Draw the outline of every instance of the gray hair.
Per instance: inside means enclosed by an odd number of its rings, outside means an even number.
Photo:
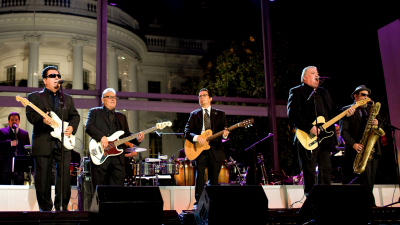
[[[116,96],[116,92],[115,89],[111,88],[107,88],[103,91],[102,95],[102,99],[104,95],[109,92],[113,92]]]
[[[301,75],[301,82],[303,83],[304,78],[305,74],[309,68],[313,68],[317,69],[317,67],[313,66],[308,66],[304,68]]]

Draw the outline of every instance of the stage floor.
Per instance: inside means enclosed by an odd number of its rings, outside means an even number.
[[[0,211],[37,211],[39,210],[36,199],[35,186],[13,185],[0,185]],[[303,193],[303,185],[268,185],[263,187],[269,201],[269,209],[296,208],[301,208],[305,199]],[[192,209],[195,201],[194,196],[195,191],[194,186],[159,186],[164,202],[164,210],[176,210],[179,214],[183,210]],[[374,194],[377,206],[379,207],[387,205],[397,201],[400,197],[399,187],[396,185],[375,185]],[[78,193],[77,186],[71,186],[71,197],[68,208],[70,211],[78,209]],[[52,197],[54,200],[54,186],[52,186]],[[395,207],[400,207],[400,203],[392,206]],[[340,184],[332,184],[335,185],[342,185]]]

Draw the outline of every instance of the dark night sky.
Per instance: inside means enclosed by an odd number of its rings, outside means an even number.
[[[310,65],[317,66],[321,76],[328,76],[333,78],[323,84],[330,92],[335,103],[340,107],[352,103],[351,92],[359,85],[364,84],[372,89],[372,100],[383,102],[382,110],[386,110],[386,95],[377,34],[377,29],[399,18],[400,14],[400,1],[379,1],[374,2],[364,1],[320,1],[276,0],[270,4],[272,32],[281,32],[289,44],[291,53],[298,56],[294,59],[299,76],[303,67]],[[261,38],[261,8],[259,0],[227,1],[223,0],[148,0],[146,1],[122,1],[117,5],[138,20],[142,30],[147,33],[148,24],[156,18],[158,23],[162,24],[167,36],[173,36],[219,40],[229,39],[240,36],[247,36],[251,35],[257,38]]]

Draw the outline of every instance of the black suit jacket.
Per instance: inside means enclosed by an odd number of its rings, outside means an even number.
[[[292,120],[296,128],[301,130],[305,132],[309,132],[313,126],[311,122],[314,122],[316,118],[315,113],[315,108],[313,99],[307,100],[313,90],[313,88],[304,83],[300,85],[293,88],[289,90],[289,96],[287,106],[287,113],[288,117]],[[325,88],[321,87],[317,89],[318,94],[322,97],[329,118],[325,118],[326,121],[328,121],[340,113],[342,111],[336,106],[335,106],[328,92]],[[337,144],[336,134],[334,134],[332,140],[334,144]],[[334,125],[326,129],[329,131],[335,131]],[[296,140],[296,135],[293,139]]]
[[[86,123],[85,130],[91,138],[95,140],[96,142],[100,142],[102,137],[104,136],[108,137],[112,135],[110,131],[108,115],[107,114],[106,109],[103,105],[102,107],[97,107],[90,109],[88,115]],[[117,119],[117,129],[125,132],[120,138],[128,137],[133,134],[129,130],[128,123],[125,115],[121,112],[115,111],[115,115]],[[118,155],[123,166],[125,164],[124,153]],[[129,141],[137,146],[140,144],[136,139]],[[123,144],[118,147],[124,149],[128,147]]]
[[[202,107],[190,113],[190,117],[185,127],[185,138],[193,143],[193,139],[195,135],[200,135],[203,127],[203,112]],[[226,116],[224,111],[216,109],[212,107],[210,115],[211,125],[212,130],[213,134],[221,131],[228,127],[227,122]],[[224,147],[222,141],[222,136],[220,136],[212,140],[209,143],[214,156],[214,157],[218,163],[226,159],[226,156],[224,151]]]
[[[12,172],[12,159],[15,155],[15,150],[17,150],[17,155],[27,155],[27,150],[23,149],[25,145],[30,145],[29,135],[28,132],[23,130],[19,128],[18,135],[17,133],[18,145],[15,147],[11,147],[11,141],[15,140],[15,134],[10,127],[8,127],[0,129],[0,157],[2,160],[3,168],[3,172]]]
[[[348,117],[344,117],[340,122],[340,124],[341,134],[346,143],[346,147],[345,156],[346,158],[355,159],[355,157],[357,153],[353,148],[354,143],[359,143],[362,138],[365,128],[365,126],[362,126],[362,118],[358,110],[356,110],[354,114],[352,116]],[[375,152],[380,155],[380,144],[378,140],[375,145]],[[370,113],[371,107],[369,104],[366,109],[367,112]],[[352,105],[347,106],[343,107],[343,110],[349,109],[348,108]],[[381,120],[379,113],[376,118],[379,120]]]
[[[43,117],[33,109],[27,105],[26,110],[26,115],[29,122],[33,124],[32,143],[32,151],[33,155],[50,155],[54,147],[56,140],[60,148],[62,146],[64,151],[69,151],[68,149],[61,145],[61,141],[51,136],[50,132],[52,132],[53,128],[43,122]],[[61,109],[54,109],[53,103],[49,93],[48,93],[46,87],[43,91],[30,93],[28,96],[28,100],[41,110],[46,113],[47,111],[47,106],[49,106],[49,110],[55,112],[61,120]],[[64,93],[65,103],[64,117],[64,121],[68,122],[73,129],[73,134],[75,134],[77,130],[80,120],[80,116],[78,112],[75,107],[72,97],[69,95]],[[47,100],[47,105],[43,100],[42,96]]]

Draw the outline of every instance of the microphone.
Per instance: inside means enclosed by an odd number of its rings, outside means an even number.
[[[17,129],[18,128],[17,124],[14,123],[13,125],[12,123],[12,127],[15,129]]]
[[[320,76],[316,77],[316,80],[319,81],[321,79],[330,79],[330,77],[321,77]]]
[[[175,154],[173,154],[169,160],[169,162],[175,161],[174,160]]]
[[[236,165],[236,160],[235,162],[231,156],[229,156],[229,160],[235,165]]]
[[[64,82],[64,80],[59,80],[58,79],[57,84],[63,84]]]

